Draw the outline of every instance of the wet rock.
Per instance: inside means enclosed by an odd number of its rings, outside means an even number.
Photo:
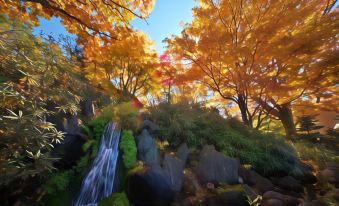
[[[142,130],[141,134],[137,136],[137,137],[138,159],[145,162],[148,165],[160,165],[160,156],[155,139],[149,134],[148,130],[144,129],[145,130]]]
[[[301,192],[303,192],[303,187],[298,180],[297,180],[290,176],[284,176],[286,177],[278,178],[272,178],[274,184],[282,189],[290,191]]]
[[[170,205],[174,197],[174,193],[168,180],[168,178],[161,167],[153,165],[155,166],[145,168],[144,170],[131,175],[127,177],[126,188],[127,196],[131,203],[137,206],[142,206],[165,205]]]
[[[201,152],[200,157],[197,168],[197,174],[202,183],[206,183],[210,182],[216,185],[223,183],[233,184],[238,183],[238,173],[239,163],[236,159],[228,157],[221,153],[215,150],[214,146],[210,146],[206,145]]]
[[[181,190],[183,179],[183,172],[185,164],[184,163],[181,159],[178,158],[173,155],[169,154],[165,154],[165,156],[163,164],[163,169],[165,173],[169,178],[169,181],[171,185],[171,187],[174,191],[178,192]]]
[[[268,179],[264,177],[263,177],[254,171],[250,171],[250,174],[248,179],[246,183],[254,188],[259,194],[263,194],[268,191],[272,191],[273,190],[273,186],[272,182]]]
[[[296,206],[301,203],[301,200],[297,198],[290,196],[281,194],[277,192],[271,191],[267,191],[269,192],[265,192],[263,196],[262,203],[263,206],[272,206],[281,205],[283,203],[282,205],[284,206]]]

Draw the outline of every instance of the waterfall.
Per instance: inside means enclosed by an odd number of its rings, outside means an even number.
[[[105,130],[101,138],[99,150],[89,172],[83,181],[81,187],[79,196],[75,202],[74,206],[93,206],[97,205],[97,202],[106,197],[112,194],[117,161],[119,152],[119,148],[118,148],[120,136],[120,128],[118,128],[117,124],[111,122],[106,125]]]

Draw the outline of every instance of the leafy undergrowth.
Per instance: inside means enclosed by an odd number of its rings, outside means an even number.
[[[299,175],[302,172],[297,155],[293,147],[286,142],[283,138],[274,134],[266,133],[250,129],[244,126],[238,121],[234,119],[226,119],[220,115],[216,109],[210,108],[206,108],[197,104],[187,104],[181,103],[172,105],[163,103],[149,109],[149,113],[145,116],[160,126],[160,136],[165,139],[170,143],[170,147],[174,148],[183,142],[187,142],[190,148],[197,151],[207,144],[214,144],[218,150],[229,156],[239,158],[242,164],[250,164],[255,170],[264,175],[291,174]]]

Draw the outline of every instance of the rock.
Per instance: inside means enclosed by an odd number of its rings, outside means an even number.
[[[268,199],[266,200],[267,199],[263,200],[262,199],[261,206],[285,206],[283,202],[284,201],[282,201],[278,199]]]
[[[138,159],[145,162],[148,165],[160,165],[160,155],[158,150],[157,145],[154,138],[149,134],[148,130],[144,129],[145,130],[142,130],[141,134],[137,136],[137,137]]]
[[[184,143],[180,145],[176,153],[177,157],[182,160],[183,164],[185,165],[187,161],[189,153],[189,151],[188,147],[186,143]]]
[[[328,182],[337,185],[339,185],[339,164],[335,163],[328,163],[327,168],[321,171],[319,175],[321,180],[325,182]]]
[[[301,173],[300,171],[299,174],[292,176],[296,179],[300,181],[303,185],[308,184],[314,184],[318,181],[317,180],[316,176],[311,172],[314,171],[314,168],[310,165],[303,162],[300,162],[301,169]]]
[[[178,192],[181,190],[183,179],[184,162],[180,159],[170,154],[165,154],[165,157],[163,163],[163,169],[165,173],[169,178],[169,181],[171,185],[172,190]]]
[[[160,127],[156,124],[149,120],[144,120],[141,127],[141,130],[145,129],[149,131],[148,132],[152,135],[156,134],[160,129]]]
[[[245,195],[244,194],[244,193],[237,191],[229,191],[231,192],[227,192],[211,197],[207,198],[203,203],[203,205],[210,206],[249,206],[249,204]]]
[[[270,180],[264,177],[263,177],[254,171],[250,171],[250,173],[249,177],[245,183],[246,183],[256,189],[259,194],[264,194],[265,192],[273,190],[273,185]]]
[[[221,153],[215,150],[214,146],[210,146],[206,145],[203,149],[201,153],[197,168],[197,174],[201,182],[205,183],[209,182],[217,185],[221,183],[225,183],[232,184],[238,183],[238,173],[239,163],[236,159],[228,157]]]
[[[250,184],[250,179],[251,175],[250,171],[246,169],[243,165],[240,165],[239,168],[238,172],[239,178],[241,178],[242,183],[248,184],[249,182]]]
[[[290,191],[301,192],[303,192],[304,189],[302,185],[297,180],[290,176],[284,176],[286,177],[278,178],[272,178],[274,184],[282,189]]]
[[[320,200],[314,200],[310,202],[304,202],[298,205],[299,206],[327,206],[329,205]]]
[[[79,126],[79,119],[77,115],[70,115],[67,117],[67,121],[65,127],[65,132],[70,135],[78,135],[81,131],[81,130]]]
[[[92,99],[88,98],[86,98],[86,99],[80,102],[81,109],[81,113],[86,117],[89,119],[92,119],[94,117],[95,113],[95,109]]]
[[[280,202],[284,203],[282,205],[285,206],[296,206],[301,203],[301,202],[302,201],[297,198],[286,195],[281,194],[277,192],[271,191],[269,191],[264,193],[262,201],[262,205],[265,206],[271,205],[273,206],[280,205],[282,204]]]
[[[161,167],[154,165],[155,166],[145,168],[143,171],[135,173],[127,177],[126,188],[127,196],[131,203],[137,206],[141,206],[164,205],[170,205],[173,199],[174,195],[173,189],[172,191],[168,178]]]

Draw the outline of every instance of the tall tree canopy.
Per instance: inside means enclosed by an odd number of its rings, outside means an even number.
[[[168,39],[168,52],[177,59],[191,62],[191,67],[187,70],[187,74],[202,82],[221,96],[224,100],[235,102],[239,107],[243,121],[246,125],[253,126],[254,118],[257,117],[257,124],[261,122],[263,113],[279,119],[283,124],[288,135],[295,134],[295,128],[292,117],[291,104],[302,97],[311,100],[315,96],[333,97],[333,92],[329,91],[337,83],[338,61],[336,57],[338,53],[338,11],[329,8],[334,2],[313,0],[309,1],[289,1],[285,0],[273,1],[256,1],[222,0],[218,1],[210,0],[199,0],[199,7],[195,7],[193,21],[185,27],[181,35]]]
[[[24,21],[32,25],[37,25],[40,17],[49,19],[52,17],[60,17],[63,25],[64,25],[68,32],[80,35],[85,35],[89,34],[94,35],[98,34],[105,37],[111,37],[116,38],[116,35],[114,31],[114,26],[124,24],[128,24],[131,19],[135,17],[143,18],[147,17],[154,5],[154,0],[74,0],[0,0],[0,13],[9,15],[11,18]]]
[[[120,28],[122,30],[120,33],[122,41],[109,41],[103,42],[99,37],[89,37],[84,44],[84,54],[87,65],[86,68],[87,76],[92,82],[95,85],[103,87],[112,91],[121,98],[127,100],[136,96],[145,95],[152,88],[155,81],[153,76],[158,66],[158,56],[156,52],[153,48],[153,43],[143,32],[126,30],[124,28]]]

